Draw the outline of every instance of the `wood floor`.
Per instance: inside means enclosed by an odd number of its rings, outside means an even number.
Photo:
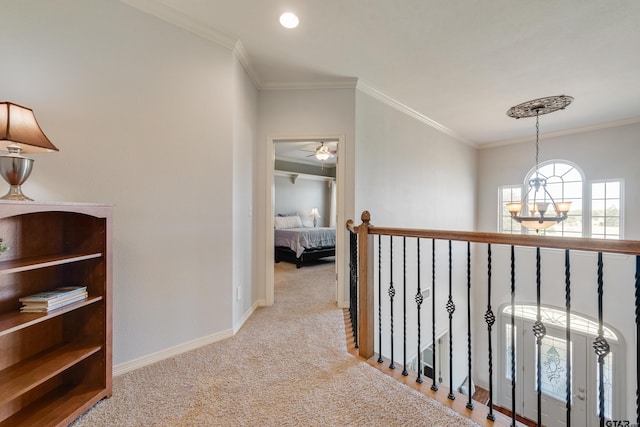
[[[467,396],[458,393],[454,391],[455,400],[448,399],[449,389],[445,387],[439,387],[438,391],[431,390],[431,383],[425,380],[422,384],[415,382],[417,374],[410,371],[410,376],[403,376],[400,369],[389,369],[389,360],[385,359],[382,364],[377,361],[377,355],[369,359],[365,359],[359,356],[354,340],[352,327],[348,309],[344,309],[344,314],[347,348],[350,354],[361,359],[382,372],[392,377],[410,387],[450,408],[463,416],[472,420],[481,426],[491,427],[506,426],[511,426],[511,417],[494,407],[493,413],[495,417],[495,422],[486,418],[489,413],[489,409],[483,402],[488,402],[488,392],[486,391],[474,394],[473,410],[466,408],[468,400]],[[523,422],[518,419],[517,426],[530,426],[529,422]],[[478,396],[478,400],[474,399]]]

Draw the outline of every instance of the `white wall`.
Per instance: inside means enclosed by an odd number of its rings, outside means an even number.
[[[304,226],[309,227],[313,227],[313,219],[309,215],[313,207],[317,208],[320,216],[317,220],[317,227],[326,227],[329,225],[330,207],[330,188],[327,181],[316,179],[309,179],[299,176],[294,182],[290,176],[280,176],[276,175],[274,178],[275,194],[274,215],[281,214],[297,213],[300,217]]]
[[[260,91],[259,96],[259,106],[258,110],[259,130],[256,167],[256,217],[260,218],[255,241],[265,241],[267,232],[271,233],[272,229],[267,229],[262,218],[266,217],[264,210],[267,200],[271,195],[271,189],[265,189],[267,144],[271,144],[270,138],[282,139],[309,136],[318,137],[344,135],[344,155],[339,158],[339,162],[346,162],[346,176],[338,178],[346,190],[339,198],[338,204],[342,204],[347,218],[353,217],[353,150],[355,138],[355,89],[320,89],[318,90],[296,90]],[[257,273],[254,290],[260,299],[265,299],[266,251],[264,246],[257,243],[254,268]],[[337,239],[341,238],[338,231],[343,230],[343,239],[347,238],[347,232],[342,218],[338,218]],[[343,253],[344,264],[348,270],[348,250]]]
[[[358,90],[356,98],[355,206],[356,213],[355,223],[360,224],[360,215],[363,210],[371,211],[371,224],[378,226],[437,229],[473,230],[475,219],[476,150],[405,114]],[[396,327],[394,337],[396,361],[402,362],[402,302],[404,298],[404,267],[402,239],[394,237],[393,278],[388,264],[389,238],[385,236],[382,240],[382,258],[384,262],[381,268],[383,303],[383,329],[388,332],[390,328],[389,314],[391,309],[387,291],[392,280],[396,291],[394,302],[394,315]],[[458,308],[454,316],[454,366],[465,366],[466,352],[457,350],[466,347],[466,315],[462,315],[466,300],[466,268],[459,267],[452,273],[453,299]],[[417,318],[414,298],[417,292],[417,270],[416,239],[407,239],[407,317],[409,344],[409,361],[417,352]],[[436,327],[438,336],[448,330],[448,314],[445,309],[448,296],[448,247],[446,242],[438,242],[436,249]],[[421,240],[421,289],[431,288],[431,241]],[[426,298],[423,303],[421,315],[421,347],[426,347],[431,341],[431,312],[432,298]],[[455,243],[452,247],[452,258],[457,265],[466,265],[466,245]],[[467,372],[453,368],[454,386],[459,386]],[[383,342],[383,354],[390,356],[390,341]]]
[[[621,177],[625,183],[625,239],[640,239],[640,227],[634,219],[634,213],[640,209],[640,170],[637,166],[637,160],[640,156],[640,123],[548,139],[542,135],[540,141],[540,160],[561,159],[576,163],[585,173],[587,181]],[[535,163],[535,144],[531,142],[478,150],[478,230],[497,231],[498,186],[522,183],[526,173]],[[623,369],[628,379],[635,378],[635,348],[636,338],[634,332],[634,257],[617,255],[605,257],[604,300],[604,321],[623,334],[627,348]],[[572,310],[597,320],[597,280],[595,254],[576,253],[572,254]],[[564,260],[562,251],[543,251],[543,276],[542,303],[564,308]],[[517,280],[516,303],[535,303],[535,255],[532,249],[522,249],[517,256]],[[492,305],[495,312],[510,300],[508,254],[507,248],[496,248],[494,252],[493,280],[494,287]],[[479,385],[486,385],[488,381],[486,356],[487,352],[486,323],[477,322],[475,332],[474,352],[478,357],[475,366]],[[475,295],[477,303],[474,310],[478,319],[486,310],[486,248],[478,249]],[[635,408],[635,381],[628,380],[625,393],[627,413],[630,420]],[[494,349],[498,348],[494,339]]]
[[[94,0],[62,0],[54,2],[3,0],[0,16],[0,48],[5,66],[0,69],[0,91],[4,99],[33,108],[41,126],[61,152],[36,156],[34,172],[23,190],[37,200],[101,202],[115,205],[114,240],[114,361],[116,365],[193,340],[232,330],[232,230],[234,165],[246,164],[249,134],[236,135],[243,148],[237,150],[234,162],[233,91],[233,54],[228,50],[118,2]],[[236,180],[238,192],[248,189],[253,184]],[[250,123],[252,113],[245,113]]]
[[[361,210],[370,210],[374,225],[438,229],[473,230],[475,222],[475,202],[476,154],[475,149],[359,91],[357,95],[356,140],[355,205],[359,223]]]
[[[257,137],[257,103],[258,93],[248,74],[235,56],[233,62],[233,211],[233,318],[234,330],[238,328],[251,313],[255,300],[252,288],[253,274],[251,268],[253,264],[253,185],[253,153]]]

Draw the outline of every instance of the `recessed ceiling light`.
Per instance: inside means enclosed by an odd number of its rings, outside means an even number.
[[[282,26],[289,29],[292,29],[297,27],[299,23],[299,19],[298,18],[295,14],[290,12],[285,12],[287,13],[283,13],[280,17],[279,20]]]

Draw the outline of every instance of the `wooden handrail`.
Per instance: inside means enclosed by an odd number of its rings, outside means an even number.
[[[388,227],[378,227],[367,225],[368,234],[375,235],[394,236],[459,241],[478,243],[486,243],[519,246],[574,250],[632,255],[640,255],[640,240],[617,240],[544,236],[495,233],[420,229]],[[353,227],[353,221],[349,220],[346,227],[353,232],[358,232],[358,227]]]
[[[640,241],[634,240],[613,240],[586,238],[576,238],[511,234],[480,232],[475,232],[388,227],[376,227],[370,224],[370,214],[367,210],[361,214],[362,225],[355,226],[353,220],[348,220],[345,227],[353,233],[358,234],[358,273],[359,311],[358,337],[360,341],[359,350],[361,356],[368,358],[374,354],[373,341],[373,266],[369,258],[373,256],[373,235],[394,236],[493,244],[583,251],[630,255],[640,256]]]

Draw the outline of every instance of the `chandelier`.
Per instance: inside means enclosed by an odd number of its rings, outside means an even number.
[[[528,183],[528,189],[520,202],[507,203],[506,206],[511,215],[512,219],[530,229],[539,230],[548,228],[566,219],[571,206],[571,202],[560,201],[556,202],[546,188],[547,182],[546,178],[540,176],[539,169],[539,116],[566,108],[573,100],[572,96],[560,95],[531,100],[513,107],[506,112],[508,116],[518,119],[525,117],[536,117],[536,154],[535,175]]]

